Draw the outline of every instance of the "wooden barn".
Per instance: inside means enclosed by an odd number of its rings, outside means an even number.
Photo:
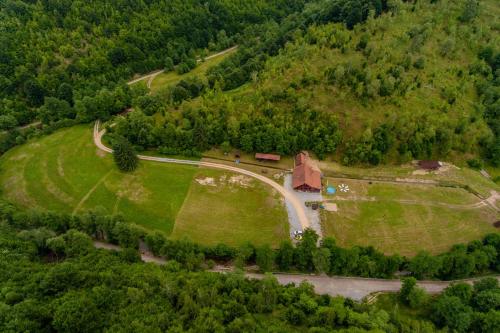
[[[280,155],[274,154],[268,154],[260,153],[256,153],[255,155],[255,159],[262,162],[263,161],[268,161],[275,162],[280,161],[281,158]]]
[[[304,151],[298,154],[295,158],[295,166],[293,172],[292,185],[295,190],[309,192],[321,192],[321,173],[319,169],[315,164],[310,158],[308,153]]]

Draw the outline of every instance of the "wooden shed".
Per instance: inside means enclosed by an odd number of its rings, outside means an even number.
[[[261,153],[257,153],[256,152],[255,157],[258,161],[270,161],[275,162],[280,161],[281,158],[280,155],[274,154],[267,154]]]

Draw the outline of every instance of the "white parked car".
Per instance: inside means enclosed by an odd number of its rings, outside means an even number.
[[[303,233],[303,231],[301,230],[295,230],[293,233],[293,237],[297,240],[298,240],[302,239]]]

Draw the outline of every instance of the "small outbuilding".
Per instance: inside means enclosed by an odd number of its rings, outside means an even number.
[[[442,163],[438,161],[432,160],[422,160],[418,162],[418,166],[422,169],[431,171],[438,170],[442,165]]]
[[[303,151],[295,157],[295,166],[293,172],[292,181],[292,185],[293,189],[300,191],[309,192],[321,192],[321,173],[319,169],[316,165],[310,158],[307,152]]]
[[[261,153],[257,153],[256,152],[255,157],[258,161],[270,161],[275,162],[280,161],[281,158],[280,155],[274,154],[267,154]]]

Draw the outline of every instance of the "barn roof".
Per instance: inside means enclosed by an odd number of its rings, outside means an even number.
[[[419,167],[423,169],[430,170],[436,170],[440,168],[441,166],[441,162],[432,160],[422,160],[418,162]]]
[[[309,154],[302,152],[296,156],[296,165],[293,171],[292,184],[293,188],[297,188],[301,186],[306,185],[314,189],[321,190],[321,173],[320,171],[309,158]]]
[[[309,155],[308,152],[304,151],[303,151],[296,155],[295,160],[295,166],[298,166],[304,163],[305,163],[306,160],[309,159]]]
[[[261,160],[279,161],[280,159],[280,155],[274,154],[268,154],[260,153],[256,153],[255,156],[256,159]]]

